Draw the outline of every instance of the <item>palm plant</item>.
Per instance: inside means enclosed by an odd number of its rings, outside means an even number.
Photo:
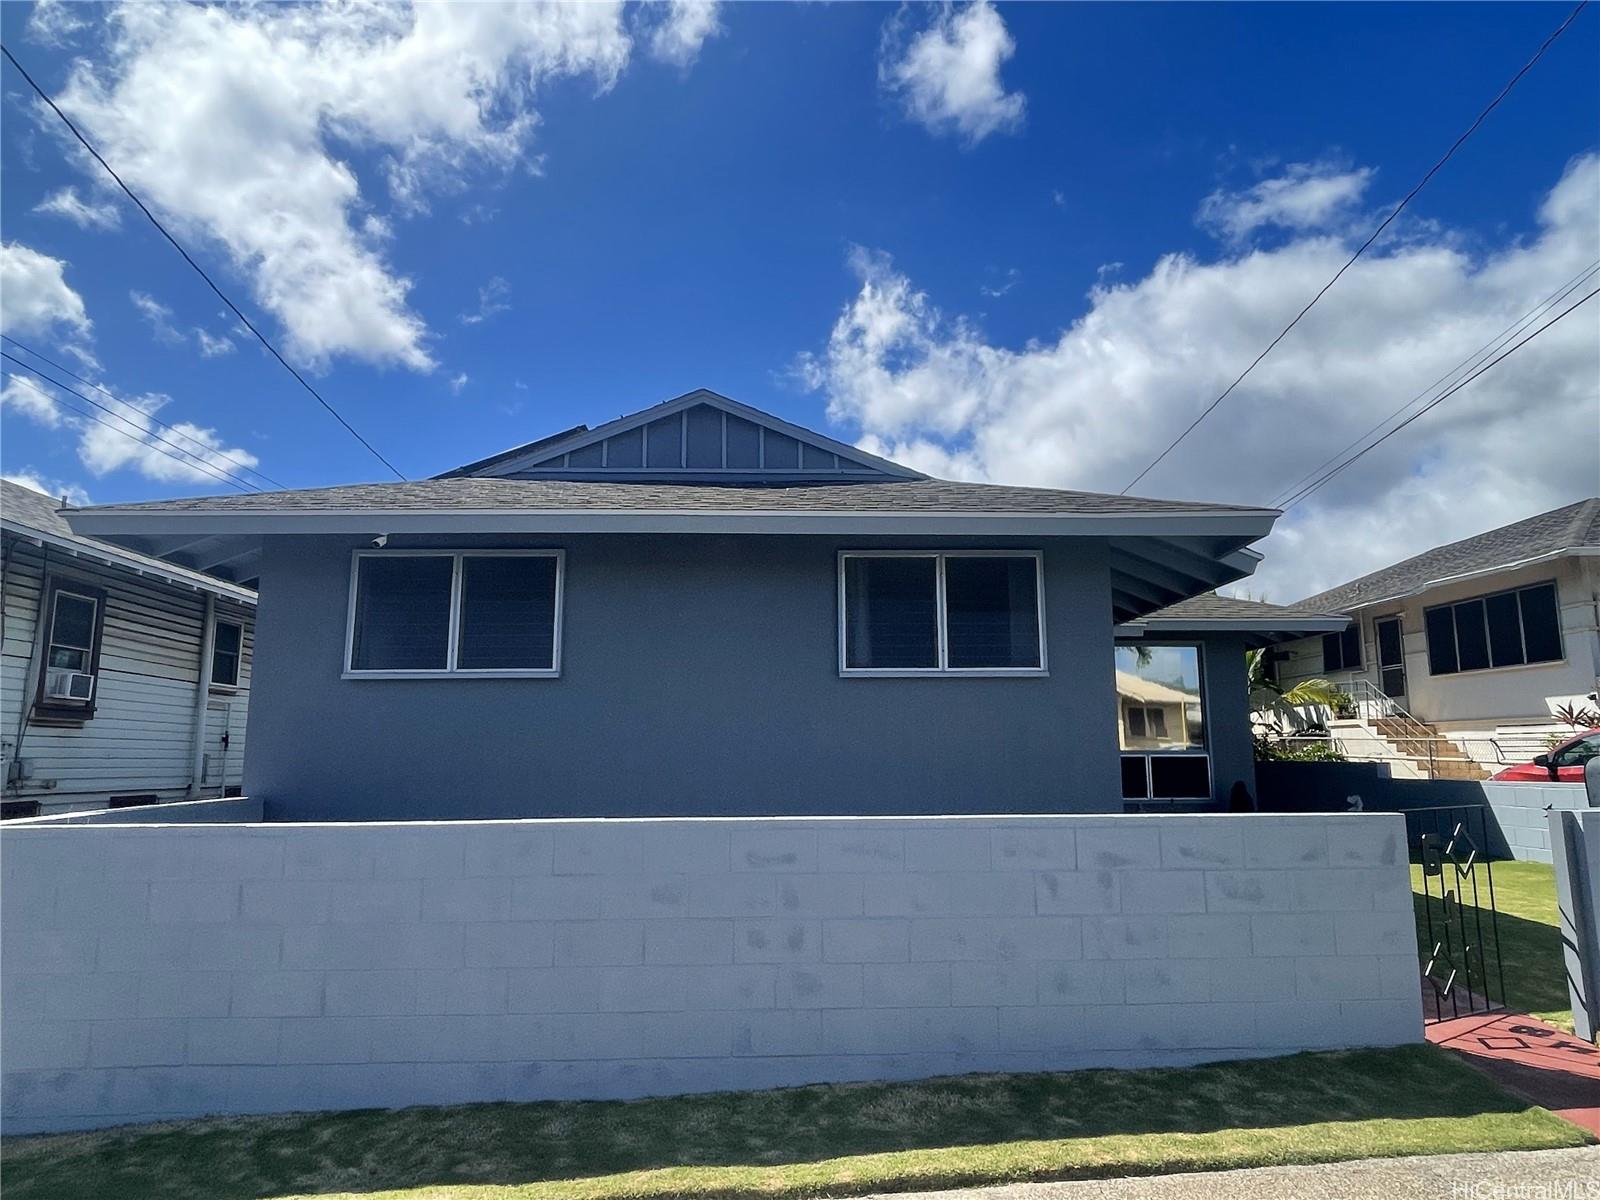
[[[1342,694],[1336,686],[1324,677],[1304,680],[1287,690],[1267,676],[1267,652],[1264,648],[1248,650],[1246,654],[1248,701],[1250,712],[1271,714],[1272,724],[1296,723],[1295,709],[1315,705],[1333,707]]]

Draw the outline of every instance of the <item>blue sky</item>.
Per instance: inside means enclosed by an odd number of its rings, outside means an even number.
[[[1506,5],[680,5],[539,15],[465,29],[400,8],[382,22],[346,14],[0,5],[3,38],[242,304],[364,434],[414,478],[580,422],[592,424],[702,385],[946,475],[1115,491],[1242,368],[1557,25],[1567,5]],[[1354,271],[1256,377],[1139,490],[1262,504],[1600,257],[1595,247],[1600,14],[1586,11],[1418,200],[1364,274]],[[8,333],[291,487],[383,478],[382,468],[224,317],[199,278],[67,145],[6,67],[1,221],[7,246],[29,252],[8,280]],[[1581,313],[1390,443],[1285,519],[1271,597],[1285,601],[1427,545],[1600,491],[1593,313]],[[4,471],[111,501],[219,490],[216,482],[20,395],[13,383],[3,417]],[[1545,464],[1535,479],[1502,461],[1508,436]],[[440,66],[464,47],[473,70],[464,81]]]

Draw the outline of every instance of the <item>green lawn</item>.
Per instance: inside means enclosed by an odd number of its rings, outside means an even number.
[[[1570,1031],[1573,1027],[1560,941],[1553,867],[1545,864],[1507,861],[1492,864],[1500,955],[1504,967],[1505,1003]],[[1494,961],[1492,926],[1485,912],[1483,924],[1491,969]],[[1420,866],[1412,865],[1413,890],[1420,893],[1422,887]],[[1480,877],[1480,901],[1487,905],[1487,887]],[[1439,885],[1436,880],[1430,885],[1434,896],[1439,896]]]
[[[1442,1050],[1420,1047],[1313,1054],[1184,1069],[948,1078],[918,1083],[836,1086],[626,1102],[506,1104],[210,1121],[8,1141],[0,1151],[8,1200],[97,1197],[231,1200],[337,1194],[428,1200],[604,1200],[625,1197],[797,1197],[1340,1160],[1363,1157],[1582,1145],[1586,1137],[1577,1127],[1511,1096]]]

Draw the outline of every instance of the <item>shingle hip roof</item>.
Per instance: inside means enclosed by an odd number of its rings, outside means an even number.
[[[1255,514],[1266,509],[1050,489],[924,479],[871,482],[807,483],[766,486],[476,478],[449,478],[396,483],[359,484],[302,490],[190,498],[134,504],[94,506],[85,512],[285,514],[314,511],[494,511],[861,512],[941,512],[1140,515],[1145,514]]]
[[[1600,548],[1600,498],[1589,498],[1474,536],[1433,549],[1290,605],[1296,611],[1349,612],[1374,603],[1415,594],[1435,584],[1461,576],[1513,566],[1568,551]]]

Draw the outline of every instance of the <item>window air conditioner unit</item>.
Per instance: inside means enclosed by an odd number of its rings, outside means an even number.
[[[46,695],[48,699],[87,702],[93,698],[95,678],[92,674],[82,672],[62,671],[51,673],[46,679]]]

